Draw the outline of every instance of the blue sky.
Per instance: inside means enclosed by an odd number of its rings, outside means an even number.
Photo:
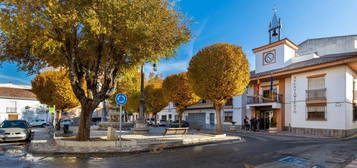
[[[273,14],[272,8],[276,7],[278,16],[281,17],[283,26],[282,33],[282,38],[286,37],[298,44],[307,39],[314,38],[342,35],[357,34],[357,0],[176,0],[178,10],[179,10],[192,20],[191,29],[193,37],[190,42],[178,49],[177,56],[167,61],[161,61],[158,67],[158,72],[166,76],[170,74],[186,71],[190,58],[203,47],[219,42],[231,43],[242,47],[248,58],[252,71],[254,68],[254,55],[251,50],[268,43],[268,26]],[[29,84],[33,76],[27,76],[25,72],[18,72],[15,64],[5,63],[0,68],[0,83],[7,82],[11,82],[21,84]],[[152,71],[151,65],[145,65],[146,72]]]

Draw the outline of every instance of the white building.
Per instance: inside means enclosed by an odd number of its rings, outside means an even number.
[[[199,103],[191,106],[186,109],[184,115],[185,120],[186,120],[193,126],[199,126],[202,128],[211,129],[215,128],[216,123],[217,123],[215,115],[215,110],[212,103],[207,100],[203,100]],[[241,125],[243,116],[243,113],[244,115],[246,110],[245,107],[245,96],[237,96],[230,99],[228,100],[224,106],[224,107],[221,113],[223,127],[226,128],[233,125],[233,123],[236,125]]]
[[[48,121],[49,117],[48,111],[46,106],[41,104],[36,98],[35,94],[31,93],[31,87],[29,86],[18,85],[10,83],[0,84],[0,122],[5,120],[16,119],[24,119],[30,121],[37,119],[44,119]]]
[[[297,45],[288,39],[280,39],[280,32],[281,28],[280,19],[274,14],[273,19],[269,26],[269,44],[253,49],[255,56],[255,71],[251,71],[251,81],[244,95],[233,98],[233,104],[227,103],[221,114],[224,126],[231,125],[230,121],[234,121],[239,125],[243,125],[243,119],[245,115],[250,119],[254,117],[260,120],[260,129],[289,130],[295,133],[302,134],[309,134],[329,136],[346,136],[357,133],[357,35],[353,35],[311,39],[309,39]],[[208,128],[213,128],[215,124],[215,111],[211,102],[203,102],[190,107],[185,112],[186,119],[191,123],[198,124]]]
[[[171,102],[169,102],[168,106],[167,106],[162,110],[158,113],[157,114],[157,118],[158,124],[161,120],[166,121],[174,121],[179,120],[178,115],[176,112],[176,110],[174,104]],[[184,116],[183,119],[184,121]]]
[[[356,83],[357,73],[357,35],[342,36],[312,39],[307,40],[298,45],[286,38],[281,40],[280,35],[281,26],[275,14],[269,30],[271,40],[269,44],[253,49],[255,55],[255,71],[251,71],[251,81],[248,87],[246,113],[249,118],[254,117],[258,118],[262,120],[261,129],[268,129],[289,130],[296,133],[310,134],[330,136],[347,136],[357,132],[357,117],[356,104],[357,96],[356,91],[357,87]]]

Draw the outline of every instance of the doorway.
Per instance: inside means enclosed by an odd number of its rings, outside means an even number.
[[[276,116],[275,118],[273,110],[261,110],[259,114],[259,129],[264,130],[272,128],[275,128],[276,126]]]
[[[8,114],[8,120],[17,120],[18,118],[18,114]]]
[[[215,115],[214,117],[215,114],[214,113],[210,113],[210,121],[209,119],[210,123],[209,121],[210,125],[210,128],[213,129],[215,125]]]

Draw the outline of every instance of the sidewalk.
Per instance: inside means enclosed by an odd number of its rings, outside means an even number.
[[[163,136],[162,133],[163,129],[152,129],[151,134],[141,135],[134,134],[130,131],[122,131],[122,140],[120,144],[119,141],[112,141],[104,140],[107,131],[91,130],[91,138],[96,138],[96,140],[80,142],[68,139],[63,139],[63,137],[57,137],[53,140],[46,131],[36,132],[34,136],[34,139],[29,146],[29,152],[40,154],[104,154],[123,153],[145,151],[153,151],[162,150],[168,148],[174,148],[197,145],[230,141],[241,141],[241,137],[237,136],[215,135],[203,133],[191,133],[184,135],[169,135]],[[116,131],[117,135],[119,135],[120,131]]]

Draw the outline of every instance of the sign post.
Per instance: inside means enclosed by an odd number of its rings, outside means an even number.
[[[120,110],[119,113],[119,139],[120,147],[122,147],[122,140],[121,136],[122,132],[122,107],[125,103],[126,105],[127,100],[127,96],[124,94],[120,93],[116,95],[115,100],[117,104],[118,104],[120,108],[118,109]]]
[[[49,113],[53,113],[53,121],[52,122],[54,130],[53,128],[54,131],[53,134],[53,138],[55,138],[55,134],[56,124],[56,118],[55,105],[53,107],[49,107]]]

